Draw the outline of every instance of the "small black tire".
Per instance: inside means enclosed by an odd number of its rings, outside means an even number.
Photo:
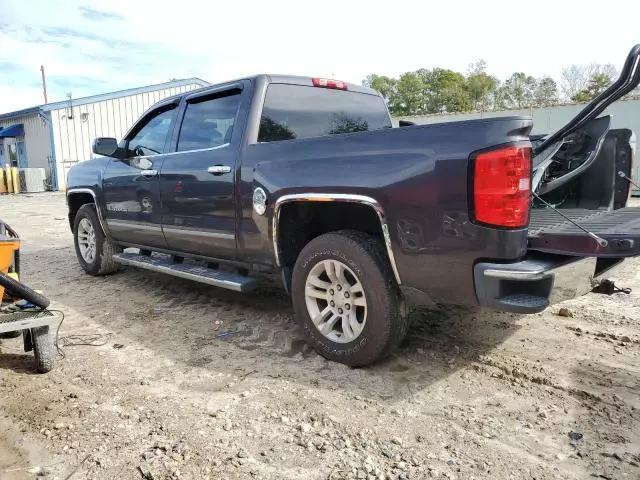
[[[371,235],[357,231],[338,231],[319,236],[311,241],[303,248],[296,261],[293,272],[291,293],[296,319],[301,326],[310,342],[319,354],[330,360],[354,367],[367,366],[385,358],[397,348],[405,337],[408,329],[408,320],[404,311],[402,297],[382,243]],[[327,259],[338,260],[350,268],[362,285],[368,304],[366,322],[361,333],[351,343],[340,343],[333,341],[322,334],[314,324],[307,307],[305,293],[307,277],[315,265]]]
[[[94,204],[84,204],[78,211],[75,217],[73,230],[75,250],[79,263],[86,273],[95,276],[100,276],[110,274],[119,270],[120,265],[114,261],[113,255],[122,252],[122,248],[108,239],[102,229],[95,206]],[[89,262],[83,258],[80,249],[78,235],[80,222],[85,218],[91,225],[95,233],[96,252],[93,261]]]
[[[0,273],[0,285],[6,289],[12,296],[29,301],[31,303],[45,310],[50,304],[50,300],[35,291],[29,287],[17,281],[11,277],[1,272]]]
[[[31,337],[36,365],[37,371],[40,373],[46,373],[52,370],[54,362],[54,345],[52,336],[49,333],[49,326],[31,328]]]

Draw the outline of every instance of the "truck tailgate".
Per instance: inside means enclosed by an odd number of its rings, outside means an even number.
[[[570,209],[558,210],[563,214],[581,227],[607,241],[607,246],[600,245],[593,237],[552,209],[533,209],[531,213],[528,237],[528,250],[576,256],[611,257],[620,258],[640,255],[640,207],[628,207],[612,211],[598,211],[582,209]]]

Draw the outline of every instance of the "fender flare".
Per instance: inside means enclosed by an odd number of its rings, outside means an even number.
[[[356,203],[368,206],[374,210],[380,222],[388,259],[391,265],[397,283],[401,286],[401,280],[394,255],[386,217],[383,209],[380,203],[375,199],[371,197],[363,195],[338,193],[299,193],[280,196],[275,202],[272,223],[272,236],[273,246],[276,263],[281,268],[278,234],[281,207],[287,203],[298,202],[337,202]]]
[[[101,209],[97,200],[96,193],[92,189],[88,188],[69,188],[66,193],[67,205],[69,204],[69,198],[72,194],[77,193],[89,193],[93,198],[93,204],[95,205],[100,225],[104,233],[107,238],[111,238],[110,232],[107,227],[106,223],[105,218],[102,213]]]

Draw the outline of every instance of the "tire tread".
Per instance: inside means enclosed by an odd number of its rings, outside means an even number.
[[[390,355],[399,345],[406,335],[409,325],[408,319],[401,311],[401,294],[384,247],[378,239],[364,232],[353,230],[342,230],[328,233],[315,238],[305,246],[299,256],[294,269],[294,283],[303,282],[302,287],[293,288],[299,292],[304,290],[304,279],[299,278],[303,273],[303,264],[314,252],[341,251],[351,251],[353,256],[359,257],[363,263],[359,267],[369,278],[379,275],[385,284],[381,292],[376,292],[376,296],[386,296],[383,300],[388,307],[388,321],[381,323],[386,327],[384,331],[377,330],[371,338],[371,343],[366,347],[366,351],[360,350],[348,356],[332,355],[325,352],[319,352],[329,358],[356,367],[369,365]],[[312,342],[316,343],[315,338],[318,334],[312,330],[313,326],[303,319],[297,318]],[[294,295],[294,303],[304,303],[304,299],[300,300]],[[374,281],[379,280],[375,278],[369,279]]]
[[[98,276],[102,276],[117,272],[120,268],[120,264],[114,261],[113,255],[123,251],[122,247],[114,243],[107,238],[102,228],[98,215],[95,204],[89,203],[82,206],[78,211],[74,220],[74,241],[76,249],[76,253],[79,261],[84,270],[91,275]],[[77,235],[78,225],[82,218],[88,218],[91,222],[96,233],[96,253],[99,263],[92,266],[86,263],[80,254],[77,242]]]
[[[37,371],[40,373],[46,373],[52,370],[54,362],[54,349],[53,340],[49,332],[49,326],[43,326],[31,329],[33,348]]]

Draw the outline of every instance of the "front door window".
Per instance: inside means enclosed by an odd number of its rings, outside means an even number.
[[[156,155],[163,153],[166,140],[174,113],[175,109],[173,106],[171,109],[161,111],[146,120],[146,122],[128,142],[127,147],[129,157],[149,156]]]

